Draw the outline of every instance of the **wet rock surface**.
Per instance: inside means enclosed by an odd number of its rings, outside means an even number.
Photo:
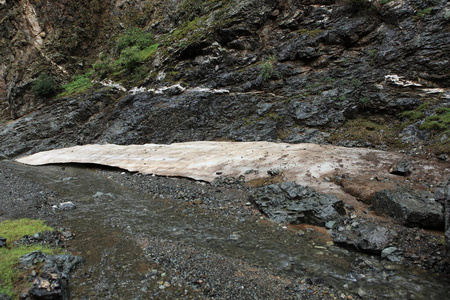
[[[410,266],[414,265],[422,268],[429,269],[448,274],[450,273],[450,260],[444,255],[445,249],[445,244],[442,236],[428,234],[423,230],[414,229],[390,223],[375,218],[359,217],[353,214],[353,217],[346,217],[338,223],[333,226],[332,235],[334,243],[346,248],[365,252],[378,255],[382,258],[394,262],[400,262]]]
[[[339,220],[341,216],[345,214],[344,204],[341,200],[334,196],[319,193],[311,188],[299,185],[294,182],[284,182],[279,184],[274,184],[255,189],[251,195],[250,199],[255,202],[257,206],[263,213],[276,222],[280,223],[299,224],[304,223],[321,226],[325,226],[326,222]]]
[[[444,211],[442,204],[436,201],[433,194],[423,191],[415,191],[400,188],[395,190],[384,190],[376,192],[372,199],[372,208],[376,213],[389,216],[399,221],[406,226],[443,230],[445,228]]]
[[[384,249],[389,247],[392,243],[397,234],[395,231],[385,227],[379,226],[379,224],[367,222],[353,222],[350,226],[342,227],[337,227],[337,230],[333,231],[333,241],[337,244],[352,247],[358,250],[370,253],[381,254]]]

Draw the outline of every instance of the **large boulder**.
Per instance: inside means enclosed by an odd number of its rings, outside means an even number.
[[[326,194],[319,193],[312,188],[299,185],[294,182],[285,182],[277,184],[273,184],[255,189],[251,196],[251,200],[255,202],[259,209],[271,219],[280,223],[288,223],[295,224],[306,223],[321,226],[325,226],[326,222],[340,219],[341,215],[345,215],[345,211],[343,202],[335,196]]]
[[[395,190],[382,190],[375,193],[372,199],[372,206],[375,212],[381,215],[385,215],[393,218],[402,224],[409,227],[416,227],[441,230],[444,230],[445,225],[443,208],[441,204],[437,202],[431,193],[423,191],[414,191],[404,188],[400,188]]]

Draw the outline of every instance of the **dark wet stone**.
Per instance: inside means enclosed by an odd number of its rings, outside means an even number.
[[[34,251],[19,258],[20,264],[30,267],[40,263],[44,263],[44,266],[42,268],[43,271],[56,271],[67,277],[70,272],[83,262],[82,258],[78,256],[68,255],[51,255],[38,251]]]
[[[333,231],[332,235],[334,243],[348,248],[352,248],[361,251],[376,254],[381,254],[382,250],[390,246],[396,235],[396,232],[390,229],[374,223],[367,222],[363,222],[357,227],[351,227],[349,228],[339,227],[337,231]]]
[[[52,245],[57,246],[61,244],[64,240],[68,240],[73,236],[69,235],[70,232],[66,231],[62,232],[56,231],[47,231],[43,232],[37,233],[31,236],[27,235],[23,237],[13,244],[22,245],[36,244],[43,245]]]
[[[53,300],[65,300],[69,299],[68,280],[67,278],[63,278],[60,273],[44,273],[39,277],[34,280],[32,287],[28,292],[28,296],[32,299]]]
[[[70,272],[83,262],[82,258],[78,256],[68,255],[51,255],[38,251],[34,251],[20,257],[19,261],[22,266],[29,267],[42,264],[44,265],[40,269],[42,273],[34,280],[31,288],[28,292],[21,296],[21,299],[65,300],[69,298],[68,280]]]
[[[411,164],[409,161],[405,160],[402,160],[400,161],[389,169],[389,171],[390,173],[395,175],[406,176],[410,174],[411,172]]]
[[[445,228],[444,215],[442,205],[435,201],[434,197],[431,193],[423,191],[414,191],[400,188],[396,190],[384,190],[376,192],[372,199],[372,207],[376,213],[389,216],[401,222],[403,225],[411,227],[417,227],[442,230]]]
[[[383,249],[383,251],[381,253],[381,258],[384,258],[389,260],[393,262],[398,262],[402,260],[401,253],[402,255],[402,251],[395,247],[390,247]]]
[[[271,219],[280,223],[290,223],[294,224],[305,223],[321,226],[325,226],[326,222],[338,220],[345,214],[345,210],[343,206],[343,202],[335,196],[319,193],[311,188],[298,185],[294,182],[285,182],[278,184],[272,184],[268,186],[258,188],[253,191],[251,198],[257,205],[259,209]]]
[[[0,294],[0,300],[11,300],[11,299],[8,295],[4,294]]]
[[[0,247],[5,247],[6,245],[6,238],[0,237]]]

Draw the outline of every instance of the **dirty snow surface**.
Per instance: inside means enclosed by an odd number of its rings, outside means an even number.
[[[350,148],[328,145],[306,144],[291,144],[267,142],[212,142],[201,141],[197,142],[176,143],[168,145],[158,144],[130,145],[125,146],[111,144],[78,146],[42,152],[21,158],[16,161],[31,165],[39,165],[59,163],[83,163],[96,164],[121,168],[133,172],[166,176],[180,176],[210,182],[220,176],[224,177],[229,176],[237,177],[244,174],[246,180],[267,177],[271,174],[278,173],[283,175],[285,180],[292,181],[315,188],[319,191],[338,195],[342,195],[342,190],[329,179],[335,175],[350,174],[354,176],[369,179],[375,177],[391,176],[388,171],[389,167],[393,164],[404,158],[403,154],[363,148]],[[432,173],[435,169],[432,162],[416,161],[415,166],[422,172]],[[436,176],[443,176],[436,170]]]

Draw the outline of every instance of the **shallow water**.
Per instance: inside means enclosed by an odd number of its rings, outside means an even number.
[[[235,259],[290,278],[300,278],[317,277],[324,278],[326,283],[349,294],[365,294],[367,298],[414,299],[449,299],[449,278],[436,276],[425,271],[379,261],[375,258],[347,251],[334,246],[330,246],[313,234],[301,237],[293,231],[284,229],[278,225],[251,219],[244,220],[214,212],[168,199],[162,199],[157,196],[124,186],[108,176],[108,172],[100,172],[93,167],[66,165],[33,167],[7,162],[1,162],[22,176],[38,182],[55,191],[62,201],[73,201],[78,207],[74,210],[55,213],[62,218],[63,226],[70,228],[77,236],[70,244],[73,250],[85,258],[85,264],[75,275],[71,281],[72,298],[77,299],[136,299],[155,298],[155,291],[147,288],[149,284],[146,275],[149,270],[161,267],[149,258],[147,247],[153,242],[160,240],[183,244],[204,253],[211,253]],[[358,271],[351,264],[359,257],[375,262],[371,268]],[[187,282],[173,289],[173,293],[185,293],[186,297],[197,297]],[[124,171],[122,176],[132,176]]]

